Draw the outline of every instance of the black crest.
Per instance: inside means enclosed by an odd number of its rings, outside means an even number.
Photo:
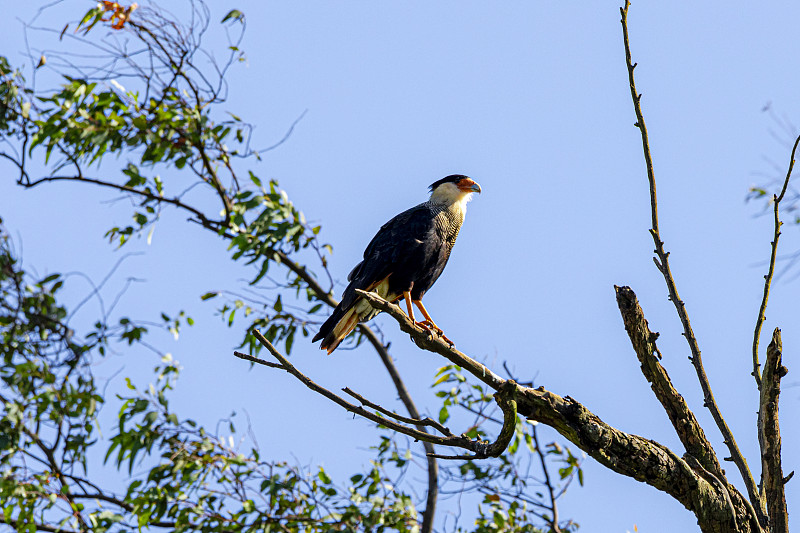
[[[468,176],[463,175],[459,174],[453,174],[439,180],[433,183],[428,187],[431,192],[439,186],[445,183],[455,183],[463,179],[469,179]]]

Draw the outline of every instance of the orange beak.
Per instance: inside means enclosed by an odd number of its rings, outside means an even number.
[[[473,180],[469,178],[463,178],[457,182],[457,185],[460,190],[466,192],[474,192],[481,193],[481,187]]]

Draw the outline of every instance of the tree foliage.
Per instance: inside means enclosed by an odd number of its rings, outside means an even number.
[[[439,495],[465,483],[480,496],[475,523],[457,525],[460,531],[526,532],[574,530],[574,522],[558,518],[556,501],[575,478],[583,482],[579,459],[562,443],[539,444],[536,426],[516,416],[509,452],[492,461],[467,459],[441,467],[427,442],[420,462],[413,443],[382,429],[370,464],[344,481],[334,481],[323,468],[307,468],[260,456],[257,446],[237,434],[231,421],[222,436],[175,412],[170,406],[181,365],[147,341],[153,330],[165,329],[176,336],[194,321],[184,313],[162,314],[156,321],[98,316],[89,331],[76,331],[69,308],[57,298],[68,277],[53,274],[38,280],[23,270],[5,228],[0,235],[0,333],[3,337],[0,504],[3,522],[20,531],[121,531],[170,529],[180,531],[432,531]],[[203,46],[203,37],[213,26],[209,9],[201,2],[190,2],[190,12],[177,18],[156,7],[102,2],[59,32],[71,44],[39,61],[54,81],[46,88],[30,86],[8,58],[0,56],[0,157],[17,170],[17,184],[27,189],[58,181],[106,189],[129,197],[131,223],[107,228],[106,239],[119,248],[138,238],[150,239],[165,208],[183,212],[195,230],[210,231],[227,244],[231,258],[250,274],[249,286],[269,285],[267,293],[230,292],[197,288],[203,300],[214,300],[226,324],[248,332],[259,327],[267,339],[291,353],[297,337],[307,337],[334,301],[333,281],[327,270],[332,247],[320,241],[321,226],[309,224],[276,181],[259,178],[254,169],[265,149],[254,148],[253,126],[226,108],[226,73],[245,56],[239,47],[246,24],[245,14],[233,9],[220,20],[230,39],[221,64]],[[485,439],[497,422],[492,393],[472,384],[458,366],[446,365],[436,377],[440,425],[452,418],[454,408],[475,419],[464,438]],[[156,351],[161,359],[149,385],[127,379],[111,397],[93,374],[93,360],[141,346]],[[375,330],[362,325],[352,345],[367,341],[386,366],[412,420],[422,419],[393,365],[389,350]],[[405,472],[421,463],[428,482],[422,499]],[[263,345],[247,332],[238,348],[257,354]],[[112,415],[112,426],[100,426]]]
[[[455,525],[462,531],[524,532],[573,530],[576,524],[559,516],[556,502],[573,480],[584,481],[579,457],[562,443],[540,443],[539,427],[549,426],[606,468],[655,487],[693,512],[703,532],[788,532],[781,457],[778,405],[782,367],[780,330],[775,330],[761,365],[760,333],[774,272],[781,226],[780,206],[787,194],[799,139],[794,143],[787,175],[772,199],[774,222],[770,262],[753,341],[753,372],[758,390],[761,481],[758,485],[713,396],[688,312],[679,295],[659,226],[654,165],[635,77],[627,24],[628,3],[620,10],[629,87],[646,166],[656,264],[678,316],[708,408],[746,490],[737,490],[694,413],[672,384],[641,306],[630,287],[617,287],[617,303],[637,358],[684,450],[681,454],[658,442],[618,430],[572,398],[503,376],[416,325],[396,306],[368,292],[360,295],[392,317],[419,347],[448,360],[433,379],[440,402],[435,419],[421,416],[376,329],[361,324],[351,344],[367,343],[383,363],[409,416],[393,412],[345,388],[351,400],[321,387],[287,359],[299,336],[308,336],[335,301],[328,267],[332,250],[275,180],[262,180],[253,169],[264,149],[254,149],[253,126],[224,107],[227,95],[226,72],[245,56],[239,47],[246,24],[245,14],[234,9],[220,19],[230,38],[222,64],[202,47],[202,38],[211,26],[210,11],[201,3],[190,3],[191,15],[175,18],[155,7],[102,2],[60,32],[96,53],[57,52],[39,61],[59,77],[47,90],[33,89],[7,58],[0,58],[0,128],[4,142],[0,157],[17,169],[17,183],[25,189],[62,181],[108,189],[132,199],[131,224],[109,228],[105,236],[119,248],[155,231],[164,208],[185,213],[195,229],[211,232],[227,244],[232,260],[248,270],[251,285],[270,285],[265,293],[198,290],[204,300],[219,301],[219,312],[229,325],[245,331],[238,358],[288,373],[314,392],[375,423],[380,431],[370,466],[339,483],[322,469],[306,469],[261,458],[258,450],[209,431],[172,411],[169,402],[181,367],[165,353],[149,386],[128,381],[112,401],[99,391],[90,363],[113,348],[141,345],[156,326],[175,333],[193,321],[183,313],[151,321],[99,316],[92,330],[82,334],[73,331],[68,310],[55,299],[66,279],[56,274],[37,280],[23,271],[4,231],[0,259],[3,408],[0,438],[2,520],[20,531],[122,531],[161,528],[192,531],[432,531],[438,499],[454,486],[481,497],[475,523]],[[423,464],[426,496],[418,498],[405,472]],[[99,411],[110,404],[117,410],[113,427],[99,433]],[[99,482],[93,457],[117,476],[115,482]],[[466,431],[453,432],[447,424],[460,424],[470,416]],[[425,455],[419,454],[402,435],[421,442]],[[441,455],[441,449],[457,449],[461,455]]]

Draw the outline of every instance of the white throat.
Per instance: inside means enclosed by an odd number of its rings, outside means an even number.
[[[430,203],[453,208],[458,211],[466,212],[466,205],[472,198],[472,191],[464,191],[460,189],[453,183],[444,183],[436,188],[432,193],[430,199]]]

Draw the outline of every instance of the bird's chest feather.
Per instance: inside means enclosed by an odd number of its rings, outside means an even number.
[[[434,219],[434,228],[448,255],[456,240],[465,217],[465,206],[458,203],[456,203],[438,211]]]

